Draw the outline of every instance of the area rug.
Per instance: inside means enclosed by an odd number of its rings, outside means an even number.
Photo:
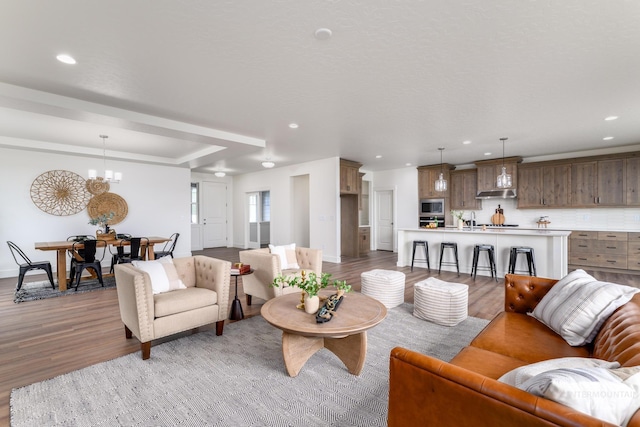
[[[40,281],[28,283],[23,283],[21,289],[15,293],[14,302],[18,303],[27,301],[38,300],[93,291],[111,288],[115,287],[115,279],[112,275],[108,277],[103,277],[104,286],[103,288],[97,279],[91,279],[87,278],[82,280],[77,292],[74,288],[64,291],[60,291],[56,283],[56,288],[52,289],[49,281]]]
[[[368,332],[368,350],[365,365],[360,376],[351,375],[337,357],[324,348],[312,356],[296,378],[289,377],[285,370],[281,350],[281,331],[268,324],[260,315],[227,325],[222,336],[215,336],[215,331],[202,332],[152,347],[150,359],[144,362],[138,352],[11,391],[11,426],[166,426],[171,425],[206,426],[385,426],[387,417],[389,361],[390,350],[396,346],[402,346],[446,360],[458,353],[489,322],[471,317],[454,327],[439,326],[412,316],[413,306],[407,303],[390,310],[386,319]]]

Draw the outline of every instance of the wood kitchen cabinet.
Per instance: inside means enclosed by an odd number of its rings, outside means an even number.
[[[360,181],[360,177],[359,168],[363,165],[360,163],[344,159],[340,159],[340,194],[351,194],[358,195],[360,187],[359,183]]]
[[[571,170],[571,164],[537,164],[521,164],[518,168],[518,198],[517,200],[518,208],[532,208],[549,207],[560,208],[570,206]]]
[[[359,251],[360,255],[366,254],[370,252],[370,227],[359,227]]]
[[[501,174],[503,165],[506,169],[506,172],[512,176],[512,189],[518,189],[518,164],[522,161],[522,157],[510,157],[502,159],[496,159],[479,161],[475,162],[477,169],[477,192],[483,191],[500,190],[497,186],[497,177]]]
[[[640,157],[625,159],[626,177],[626,206],[640,206]]]
[[[450,171],[456,167],[452,165],[445,163],[441,165],[439,164],[435,165],[423,166],[418,167],[418,185],[419,199],[430,198],[449,198],[451,184],[450,179]],[[448,186],[447,191],[443,192],[439,192],[435,190],[435,182],[439,177],[442,170],[444,180],[447,180]]]
[[[464,170],[454,170],[450,172],[450,209],[457,210],[478,210],[482,208],[481,200],[476,199],[477,191],[477,169],[466,169]]]
[[[570,235],[569,242],[569,264],[582,267],[602,267],[618,269],[627,269],[628,261],[628,233],[624,232],[596,231],[575,231]]]
[[[571,206],[576,207],[605,206],[621,206],[626,204],[625,184],[626,180],[626,166],[625,159],[621,158],[611,159],[581,162],[574,162],[571,166]]]

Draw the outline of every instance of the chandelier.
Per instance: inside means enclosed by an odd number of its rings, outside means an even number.
[[[504,137],[499,139],[502,141],[503,147],[502,165],[501,174],[497,178],[497,188],[510,188],[512,185],[512,176],[506,172],[506,168],[504,165],[504,150],[505,142],[508,138]]]
[[[442,192],[446,191],[447,189],[447,182],[444,178],[443,173],[443,166],[442,153],[445,148],[441,147],[437,149],[440,150],[441,158],[441,170],[439,176],[439,177],[435,182],[435,191]]]
[[[106,140],[108,137],[108,135],[98,135],[103,141],[103,151],[104,173],[104,177],[98,177],[96,169],[89,169],[88,174],[89,181],[90,180],[104,181],[114,183],[119,183],[122,178],[122,172],[115,172],[115,173],[111,170],[106,169]]]

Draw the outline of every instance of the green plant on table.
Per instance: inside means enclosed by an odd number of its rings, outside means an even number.
[[[310,296],[314,296],[318,295],[319,291],[331,285],[335,286],[338,290],[342,289],[344,292],[348,292],[352,288],[344,281],[336,280],[332,283],[330,282],[331,274],[327,273],[322,273],[319,275],[312,271],[307,273],[305,270],[302,270],[300,275],[286,276],[281,275],[276,277],[270,286],[275,287],[297,287],[308,294]]]
[[[92,225],[100,225],[100,226],[105,228],[105,231],[106,230],[108,226],[108,222],[115,216],[115,212],[110,212],[107,214],[103,214],[91,219],[88,223]]]

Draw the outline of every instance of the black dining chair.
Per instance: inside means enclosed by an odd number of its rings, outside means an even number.
[[[67,239],[68,242],[83,242],[87,240],[96,240],[95,236],[89,235],[72,235],[74,236],[69,236]],[[67,252],[70,257],[73,257],[73,251],[70,250]],[[83,254],[83,249],[79,249],[78,252],[81,257]]]
[[[180,235],[179,233],[174,233],[170,238],[165,244],[161,250],[156,252],[154,250],[154,255],[155,259],[157,259],[168,255],[174,258],[173,253],[175,249],[177,241]]]
[[[16,291],[21,289],[26,272],[37,269],[45,270],[48,276],[50,282],[53,289],[55,289],[55,286],[53,278],[51,263],[48,261],[43,261],[33,262],[28,257],[16,244],[8,240],[7,243],[15,261],[19,266],[19,276]]]
[[[114,253],[111,246],[109,246],[109,250],[111,254],[111,260],[110,271],[109,269],[110,274],[114,274],[114,267],[118,262],[119,258],[122,258],[129,255],[125,251],[121,241],[128,241],[133,237],[129,234],[125,234],[121,233],[116,235],[116,239],[120,241],[118,244],[114,245],[116,252]]]
[[[82,273],[84,269],[92,269],[98,278],[100,284],[104,287],[101,262],[104,258],[106,252],[107,242],[103,240],[87,240],[83,242],[74,242],[72,249],[73,254],[70,271],[70,277],[71,281],[76,283],[75,287],[77,292],[79,286]],[[102,256],[99,260],[96,256],[98,246],[103,248]],[[84,251],[82,255],[80,255],[80,250]]]
[[[144,260],[147,249],[149,245],[149,239],[145,237],[132,237],[128,239],[119,241],[115,246],[116,250],[117,260],[114,264],[129,263],[134,260]],[[129,248],[129,252],[125,252],[124,248],[128,246]]]

